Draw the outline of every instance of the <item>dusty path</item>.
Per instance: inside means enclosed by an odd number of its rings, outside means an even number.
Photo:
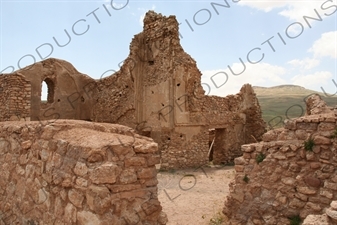
[[[163,211],[167,214],[169,221],[167,225],[198,225],[221,224],[219,223],[210,223],[210,219],[217,220],[221,218],[221,213],[224,203],[225,197],[228,193],[228,184],[234,177],[235,172],[233,167],[203,167],[196,170],[195,169],[181,170],[166,172],[159,172],[157,177],[159,181],[158,187],[159,199],[163,208]]]

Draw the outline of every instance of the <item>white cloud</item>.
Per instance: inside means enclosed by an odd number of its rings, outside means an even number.
[[[238,4],[243,6],[247,6],[258,9],[258,10],[262,10],[266,12],[268,12],[275,8],[282,7],[286,6],[288,4],[284,1],[275,1],[271,0],[265,1],[247,0],[241,0]]]
[[[273,65],[266,63],[261,63],[252,65],[247,62],[244,64],[247,66],[245,71],[241,75],[235,76],[230,72],[228,68],[224,70],[219,70],[203,71],[202,82],[207,84],[202,86],[205,90],[205,94],[224,96],[238,93],[241,88],[243,84],[249,83],[255,86],[273,86],[283,84],[287,82],[280,77],[285,74],[286,70],[282,67]],[[243,71],[243,65],[240,63],[234,63],[231,67],[233,71],[237,73]],[[209,88],[211,89],[209,94]]]
[[[331,32],[323,33],[320,38],[321,39],[316,40],[313,45],[308,51],[311,52],[313,52],[315,57],[321,57],[328,56],[332,58],[337,58],[337,42],[336,44],[337,36],[337,31],[333,31]]]
[[[145,17],[145,13],[141,15],[139,19],[139,23],[142,28],[143,26],[143,21]]]
[[[300,67],[298,68],[303,69],[308,70],[313,68],[319,65],[320,63],[320,61],[316,59],[314,59],[306,58],[302,60],[296,59],[292,60],[288,62],[287,63],[295,67]]]
[[[268,12],[277,8],[284,8],[278,13],[292,21],[299,21],[303,22],[303,25],[307,23],[303,20],[303,16],[307,16],[315,18],[319,17],[316,15],[315,8],[322,19],[325,17],[324,13],[331,14],[334,10],[327,10],[323,12],[321,8],[322,4],[327,0],[310,0],[312,1],[304,0],[291,1],[287,0],[283,1],[279,0],[264,0],[260,1],[254,0],[241,0],[238,5],[244,6],[248,6],[266,12]],[[329,2],[324,5],[324,8],[328,8],[330,6],[334,5],[334,3],[329,3]],[[316,21],[314,21],[309,19],[311,25]]]
[[[330,79],[332,78],[332,74],[330,72],[326,71],[319,71],[321,72],[316,72],[312,74],[301,74],[297,75],[292,78],[291,79],[293,84],[297,85],[304,86],[307,88],[314,88],[316,89],[318,82],[321,86],[323,84],[327,84]]]
[[[287,3],[287,9],[281,11],[279,14],[289,19],[289,20],[298,21],[303,21],[303,16],[309,16],[314,18],[318,18],[317,13],[316,15],[315,8],[320,16],[324,17],[324,13],[320,13],[321,9],[321,5],[326,1],[321,0],[311,1],[303,0],[301,1],[294,1]]]

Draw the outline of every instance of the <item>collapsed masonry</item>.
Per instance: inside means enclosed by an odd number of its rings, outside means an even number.
[[[325,213],[321,215],[310,215],[306,217],[302,224],[303,225],[333,225],[337,224],[337,201],[333,201],[330,203],[330,207],[325,209]]]
[[[146,224],[153,225],[166,224],[167,220],[166,216],[162,211],[157,195],[157,182],[155,164],[159,162],[158,147],[151,139],[135,134],[127,127],[118,125],[68,120],[58,120],[52,123],[42,122],[0,122],[0,225],[11,224],[41,224],[114,225]]]
[[[314,94],[307,99],[307,108],[305,116],[287,121],[284,128],[269,131],[263,135],[263,142],[251,144],[242,146],[243,156],[235,159],[235,166],[236,174],[235,179],[230,185],[230,193],[225,203],[224,214],[228,216],[231,224],[275,224],[280,225],[289,224],[289,219],[299,216],[302,220],[311,214],[324,214],[324,209],[329,207],[330,203],[337,198],[337,110],[327,106],[318,94]],[[336,224],[332,218],[326,217],[327,224]],[[333,215],[337,219],[336,211],[330,211]]]
[[[45,60],[6,76],[13,78],[23,76],[31,85],[30,114],[30,120],[63,119],[73,119],[122,124],[135,129],[138,133],[152,138],[159,146],[161,157],[161,165],[165,168],[176,168],[200,166],[208,163],[211,158],[215,164],[232,162],[234,158],[242,155],[240,145],[250,143],[261,140],[261,136],[265,131],[265,124],[262,120],[260,106],[251,85],[244,85],[238,94],[229,96],[225,98],[214,96],[206,96],[201,85],[201,74],[197,67],[195,62],[183,49],[180,44],[177,19],[173,16],[166,17],[149,10],[144,19],[144,30],[132,39],[129,55],[118,72],[104,79],[95,80],[86,75],[79,73],[71,64],[61,60],[51,59]],[[4,102],[9,106],[1,114],[5,115],[1,120],[11,120],[28,118],[26,114],[20,109],[27,109],[20,105],[16,107],[15,97],[7,99],[0,90],[0,105]],[[44,80],[48,86],[48,102],[41,102],[41,84]],[[209,138],[211,128],[216,131],[213,140]],[[3,85],[2,89],[10,91],[12,87],[8,85]]]

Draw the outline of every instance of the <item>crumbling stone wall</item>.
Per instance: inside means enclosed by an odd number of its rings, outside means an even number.
[[[82,121],[58,120],[52,123],[48,122],[0,122],[0,224],[62,224],[99,225],[160,224],[165,224],[168,220],[163,212],[157,197],[157,184],[155,164],[159,162],[158,145],[148,138],[137,135],[129,128],[120,125],[91,123]]]
[[[152,138],[159,146],[163,167],[171,168],[200,166],[209,163],[209,129],[221,129],[225,132],[217,132],[217,142],[214,146],[214,163],[221,163],[229,161],[242,153],[239,145],[253,142],[260,139],[265,130],[265,125],[262,118],[259,104],[251,86],[246,84],[237,95],[232,95],[225,98],[214,96],[206,96],[201,84],[201,74],[197,67],[195,60],[182,49],[179,38],[179,24],[174,16],[165,17],[150,10],[145,16],[143,32],[134,36],[130,45],[130,53],[119,71],[108,77],[96,80],[78,72],[71,64],[62,60],[48,59],[18,71],[31,83],[31,120],[35,121],[65,119],[89,120],[99,122],[115,123],[131,127],[138,133]],[[41,85],[44,80],[48,86],[48,99],[46,103],[41,101]]]
[[[205,118],[210,118],[210,126],[216,128],[215,141],[213,147],[213,164],[224,164],[233,163],[234,158],[242,156],[241,145],[249,143],[253,143],[261,140],[262,135],[265,131],[265,123],[262,119],[262,113],[257,99],[251,85],[244,85],[238,94],[229,96],[221,99],[220,104],[222,112],[219,113],[213,109],[213,114],[206,114]],[[207,112],[210,108],[206,107],[203,112]],[[207,99],[206,101],[211,102]]]
[[[290,120],[285,123],[285,127],[276,130],[272,130],[263,135],[263,141],[261,142],[242,146],[243,156],[235,159],[235,166],[236,174],[235,179],[230,185],[230,193],[225,202],[224,214],[228,216],[231,224],[289,224],[289,218],[299,216],[303,219],[310,214],[322,214],[324,209],[328,207],[331,201],[337,198],[337,175],[336,171],[337,161],[337,110],[327,107],[317,94],[307,98],[307,116]]]
[[[27,81],[23,75],[19,73],[15,73],[11,75],[0,75],[0,121],[4,121],[25,120],[30,121],[31,97],[31,86],[29,81]]]
[[[232,145],[226,146],[220,143],[215,144],[214,162],[219,163],[227,160],[229,161],[241,154],[240,145],[254,141],[250,134],[254,134],[258,140],[265,131],[265,125],[262,119],[257,99],[251,86],[246,84],[238,94],[224,98],[213,96],[205,96],[201,83],[201,74],[197,67],[195,60],[184,51],[180,44],[178,26],[175,16],[165,17],[150,10],[145,16],[143,32],[136,34],[130,45],[130,53],[119,71],[111,76],[98,81],[95,104],[93,108],[93,121],[100,121],[118,123],[132,127],[141,134],[152,137],[159,145],[162,158],[162,168],[194,167],[203,165],[209,162],[209,129],[214,128],[226,129],[238,138],[233,141],[232,136],[221,134],[217,140],[223,140]],[[239,124],[238,128],[233,130],[233,124]]]

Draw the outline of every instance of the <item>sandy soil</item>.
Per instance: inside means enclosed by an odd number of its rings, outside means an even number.
[[[228,184],[234,177],[235,172],[233,167],[203,167],[198,169],[191,169],[163,172],[159,172],[157,176],[159,181],[158,188],[159,199],[163,208],[163,211],[167,214],[169,221],[166,225],[209,225],[222,224],[215,222],[223,217],[221,212],[224,204],[225,196],[229,193]],[[215,221],[212,223],[211,220]]]

